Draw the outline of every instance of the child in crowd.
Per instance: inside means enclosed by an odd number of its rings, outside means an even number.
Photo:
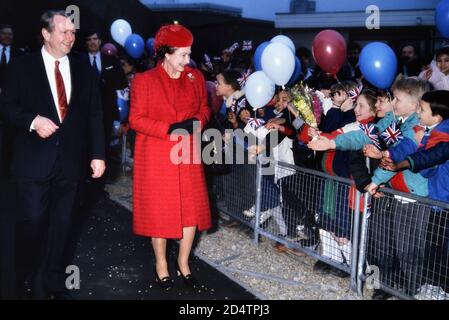
[[[420,105],[419,117],[421,126],[426,128],[424,136],[416,149],[417,152],[430,148],[441,142],[449,142],[449,112],[449,91],[443,90],[429,92],[423,95]],[[449,203],[449,187],[447,183],[449,176],[449,162],[420,171],[421,175],[428,179],[428,193],[429,197],[435,200],[444,201]],[[415,148],[408,139],[404,139],[397,147],[388,149],[380,154],[384,159],[384,163],[393,162],[410,161],[405,159],[410,159],[411,152],[409,150]],[[373,152],[373,156],[379,157],[380,152]]]
[[[380,135],[384,134],[386,144],[397,145],[400,140],[399,133],[417,147],[418,143],[415,139],[415,133],[420,130],[418,126],[419,121],[417,112],[422,95],[432,87],[428,82],[417,78],[409,78],[399,77],[392,86],[394,97],[394,114],[388,112],[375,126]],[[403,234],[408,230],[422,230],[423,222],[428,220],[429,211],[424,210],[419,219],[410,212],[414,208],[405,206],[395,200],[392,206],[394,213],[394,235],[392,241],[397,249],[397,254],[401,263],[400,274],[404,275],[401,279],[401,284],[397,278],[394,283],[399,283],[407,289],[409,294],[417,291],[416,282],[404,283],[404,279],[412,279],[411,273],[415,262],[409,259],[410,255],[414,257],[413,249],[420,246],[419,240],[413,239],[404,244]],[[393,187],[402,191],[408,191],[420,195],[426,195],[427,183],[426,179],[421,176],[408,172],[391,180],[396,175],[378,167],[374,172],[371,183],[366,188],[371,194],[375,194],[379,185],[390,181]],[[315,150],[339,149],[344,150],[361,150],[365,144],[374,144],[373,140],[362,131],[352,131],[338,136],[332,140],[325,137],[320,137],[316,140],[309,143],[310,147]],[[397,123],[395,117],[399,118]]]
[[[216,80],[217,80],[216,89],[216,95],[223,97],[225,103],[224,104],[220,112],[222,115],[226,114],[226,110],[231,110],[236,116],[242,107],[246,106],[246,99],[239,80],[241,78],[241,74],[239,71],[232,69],[229,70],[226,70],[217,75]]]
[[[394,114],[389,112],[375,125],[377,130],[384,141],[388,145],[396,145],[403,137],[409,139],[412,144],[414,144],[414,148],[409,149],[409,153],[413,153],[416,149],[419,143],[416,139],[415,134],[424,129],[418,125],[419,121],[417,112],[419,107],[419,102],[423,94],[431,89],[431,85],[427,81],[413,77],[398,77],[392,87],[394,98]],[[385,183],[392,179],[390,182],[395,189],[406,192],[411,192],[418,195],[427,196],[426,187],[427,183],[425,179],[410,172],[406,172],[403,176],[397,176],[396,178],[394,173],[378,168],[374,173],[371,184],[366,187],[371,193],[375,193],[378,187],[381,183]],[[338,136],[332,140],[325,137],[321,136],[316,140],[309,143],[309,147],[315,150],[327,150],[331,149],[344,150],[361,150],[366,144],[373,144],[373,140],[361,131],[353,131]]]
[[[430,81],[436,90],[449,90],[449,47],[447,46],[439,49],[436,53],[435,57],[435,61],[432,61],[428,70],[424,70],[419,76],[421,78]]]

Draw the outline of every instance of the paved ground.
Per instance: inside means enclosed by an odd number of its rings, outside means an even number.
[[[191,267],[200,284],[198,288],[192,289],[185,286],[181,278],[176,277],[174,289],[168,291],[162,290],[155,284],[153,275],[154,263],[150,241],[146,238],[136,236],[131,233],[131,215],[129,211],[120,205],[106,198],[101,198],[91,209],[81,231],[81,237],[77,245],[74,263],[79,267],[81,280],[80,289],[73,292],[74,299],[107,299],[148,300],[159,299],[170,300],[174,299],[178,300],[183,299],[196,300],[257,299],[252,294],[220,272],[197,257],[192,258]],[[176,242],[172,242],[170,246],[169,255],[171,262],[175,261],[178,246]],[[175,274],[174,266],[172,262],[171,273]]]

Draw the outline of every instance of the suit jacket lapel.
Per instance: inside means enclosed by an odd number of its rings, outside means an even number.
[[[38,59],[38,63],[37,63],[39,70],[36,74],[39,80],[35,82],[40,87],[38,91],[42,93],[42,97],[44,100],[46,105],[50,110],[50,118],[56,123],[60,123],[59,117],[56,108],[49,82],[47,75],[43,58],[40,50],[37,55]]]
[[[71,81],[71,94],[70,99],[68,102],[68,114],[69,114],[74,103],[73,103],[77,96],[77,92],[79,88],[80,82],[82,80],[80,72],[79,67],[77,69],[77,64],[75,59],[73,57],[69,56],[70,67]]]

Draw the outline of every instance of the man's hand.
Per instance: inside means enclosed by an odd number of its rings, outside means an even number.
[[[35,119],[34,119],[32,124],[38,135],[42,138],[47,138],[49,137],[56,132],[59,128],[54,122],[47,118],[38,115]]]
[[[100,178],[104,173],[106,168],[105,163],[105,162],[106,161],[102,160],[95,159],[91,161],[91,167],[93,172],[92,177],[93,178]]]

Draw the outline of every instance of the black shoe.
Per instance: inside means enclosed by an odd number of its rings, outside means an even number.
[[[392,297],[392,295],[380,289],[375,289],[372,295],[372,300],[387,300],[387,299]]]
[[[160,279],[157,273],[156,269],[154,269],[154,273],[156,281],[156,282],[159,286],[161,289],[168,290],[172,288],[173,286],[173,281],[171,277],[169,276],[163,277],[165,278]]]
[[[183,275],[179,267],[179,265],[180,264],[176,263],[177,275],[181,277],[186,286],[193,288],[195,288],[197,285],[197,281],[196,279],[191,273],[186,275]]]

